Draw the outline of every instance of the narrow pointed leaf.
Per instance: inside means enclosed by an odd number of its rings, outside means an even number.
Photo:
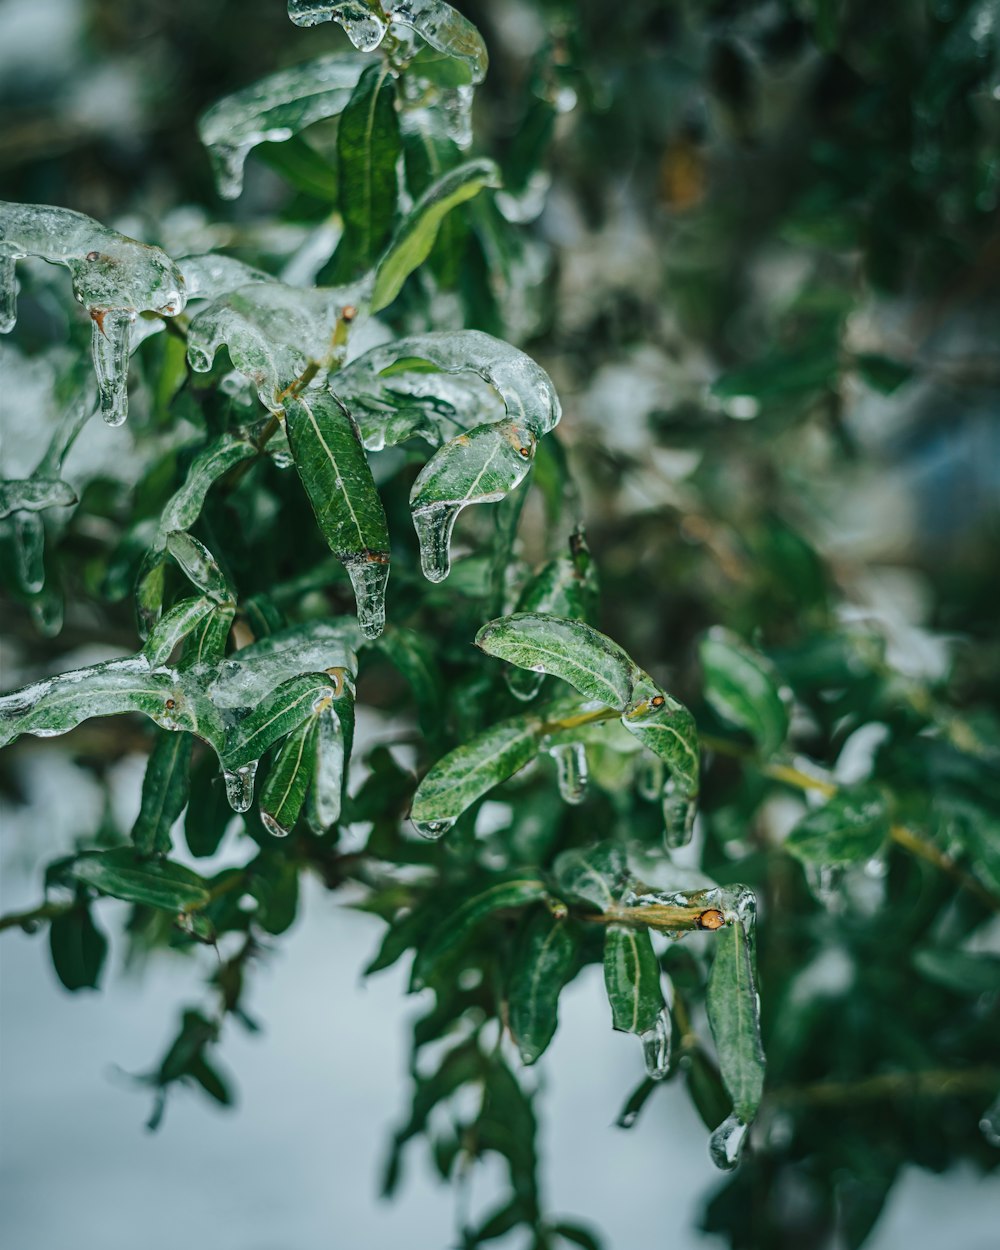
[[[67,990],[97,989],[106,958],[109,943],[94,921],[89,907],[81,903],[69,911],[54,918],[49,930],[49,945],[54,968],[60,981]]]
[[[527,1065],[534,1063],[547,1048],[556,1030],[559,995],[573,969],[577,953],[575,932],[565,919],[556,919],[546,910],[539,909],[526,925],[516,953],[509,989],[510,1027],[522,1060]]]
[[[140,860],[131,848],[118,848],[79,858],[72,867],[72,877],[104,893],[128,902],[178,912],[190,911],[205,906],[210,900],[208,886],[204,879],[185,867],[167,860]]]
[[[235,596],[215,558],[201,542],[185,531],[174,531],[167,536],[166,548],[196,587],[218,604],[234,602]]]
[[[645,1033],[653,1028],[664,1005],[659,965],[647,930],[638,930],[619,925],[609,925],[606,930],[604,948],[604,977],[615,1029],[637,1034]]]
[[[228,803],[224,781],[214,757],[206,755],[195,766],[191,774],[189,799],[184,822],[185,839],[189,850],[196,857],[208,857],[215,853],[233,817],[233,812]]]
[[[712,708],[725,720],[744,730],[753,737],[762,755],[766,757],[781,747],[787,735],[789,722],[787,707],[781,694],[780,679],[770,662],[747,646],[739,637],[725,630],[715,629],[701,642],[700,656],[705,678],[705,696]]]
[[[290,679],[280,685],[228,730],[222,757],[226,768],[232,770],[254,764],[268,747],[297,728],[317,710],[319,704],[332,697],[333,692],[330,680],[322,680],[310,674]]]
[[[371,310],[377,313],[393,302],[410,274],[426,260],[435,242],[441,222],[454,208],[472,198],[485,188],[500,186],[499,170],[492,161],[481,159],[467,162],[445,174],[422,194],[400,226],[376,268]]]
[[[189,773],[193,739],[186,733],[169,733],[160,731],[149,758],[143,783],[140,811],[132,831],[133,844],[140,855],[168,853],[171,848],[171,828],[186,806],[189,792]]]
[[[666,763],[676,789],[682,797],[691,798],[697,795],[699,787],[700,755],[697,728],[693,717],[687,709],[661,689],[645,674],[640,673],[634,682],[631,701],[621,719],[624,726],[646,747]]]
[[[354,586],[360,627],[367,636],[376,637],[383,630],[385,617],[384,596],[389,570],[389,538],[386,518],[358,432],[349,416],[331,394],[323,393],[289,400],[286,405],[286,428],[296,467],[327,543],[347,570]]]
[[[720,1072],[732,1102],[735,1115],[747,1125],[752,1121],[761,1100],[765,1070],[765,1060],[761,1041],[758,999],[754,980],[751,944],[744,923],[736,921],[717,931],[714,941],[713,961],[707,985],[706,1002],[709,1021],[718,1056]]]
[[[839,792],[823,805],[810,811],[793,829],[784,843],[784,848],[805,864],[835,865],[867,860],[877,853],[889,835],[890,822],[886,801],[879,791],[871,787],[859,787],[851,790]]]
[[[268,831],[278,836],[284,836],[294,828],[304,803],[315,765],[315,743],[320,713],[314,713],[286,738],[269,772],[261,795],[260,806],[263,821]]]
[[[167,663],[180,642],[194,631],[209,615],[218,609],[214,601],[206,596],[185,598],[163,616],[151,632],[142,651],[152,669]]]
[[[556,885],[560,894],[570,901],[588,904],[605,913],[615,907],[622,894],[627,877],[627,863],[623,848],[615,843],[605,842],[583,849],[568,850],[558,856],[553,869]]]

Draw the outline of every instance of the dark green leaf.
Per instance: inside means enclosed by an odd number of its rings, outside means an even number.
[[[182,913],[202,907],[210,901],[207,883],[199,875],[180,865],[167,860],[140,860],[131,848],[118,848],[111,850],[82,856],[73,863],[72,877],[104,893],[129,902]]]
[[[604,948],[604,977],[615,1029],[640,1035],[652,1029],[665,1005],[660,982],[660,970],[648,930],[639,930],[620,925],[609,925],[606,930]]]
[[[718,1056],[720,1071],[736,1115],[747,1125],[753,1120],[761,1100],[765,1070],[765,1060],[761,1041],[758,1000],[754,977],[751,943],[743,923],[736,921],[719,930],[715,936],[713,960],[707,986],[706,1001],[709,1021]]]
[[[546,910],[539,909],[528,921],[522,933],[515,956],[509,987],[510,1027],[522,1060],[527,1065],[534,1063],[547,1048],[556,1030],[558,998],[573,969],[577,951],[574,931],[565,919],[557,919]]]
[[[189,772],[192,748],[192,737],[186,733],[170,733],[159,731],[147,765],[143,783],[140,812],[132,830],[132,841],[139,855],[167,853],[171,850],[171,828],[187,805],[189,790]]]
[[[89,907],[84,903],[79,903],[69,911],[53,918],[49,933],[50,950],[54,968],[61,983],[70,991],[98,987],[108,948],[107,939],[93,921]]]
[[[870,859],[882,846],[889,834],[889,816],[885,799],[878,790],[870,787],[859,787],[839,792],[823,805],[810,811],[793,829],[784,843],[785,849],[805,864],[844,864]]]

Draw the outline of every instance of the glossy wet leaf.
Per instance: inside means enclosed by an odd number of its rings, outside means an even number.
[[[570,901],[587,904],[603,912],[613,909],[620,899],[627,877],[626,857],[622,847],[616,843],[602,842],[587,848],[568,850],[559,855],[553,866],[553,875],[558,892]]]
[[[766,757],[781,747],[788,733],[788,710],[781,693],[780,680],[772,664],[747,645],[736,635],[716,628],[700,644],[700,657],[705,679],[705,695],[712,708],[725,720],[748,732],[754,739],[762,755]]]
[[[747,1125],[751,1122],[761,1101],[765,1071],[765,1062],[760,1033],[759,1006],[755,983],[751,942],[744,925],[738,921],[718,930],[713,941],[712,964],[707,985],[706,1005],[722,1078],[731,1099],[735,1115]]]
[[[98,988],[108,949],[107,938],[94,922],[89,906],[78,902],[71,910],[53,918],[49,931],[49,947],[54,969],[62,985],[69,991]]]
[[[615,1029],[640,1035],[653,1029],[664,1006],[659,964],[653,949],[648,930],[630,928],[623,925],[609,925],[605,931],[604,952],[604,978]]]
[[[287,627],[243,648],[220,666],[209,690],[213,703],[224,710],[256,706],[284,682],[303,674],[327,674],[334,694],[343,690],[345,681],[353,680],[357,672],[357,649],[363,640],[354,618],[342,617],[316,619]]]
[[[631,698],[635,666],[625,651],[605,635],[583,622],[536,613],[518,613],[488,622],[477,633],[476,645],[487,654],[504,660],[521,668],[553,675],[569,683],[584,696],[623,712]]]
[[[516,1042],[523,1063],[529,1065],[537,1061],[548,1046],[556,1030],[559,995],[573,969],[577,954],[577,944],[574,931],[565,919],[556,919],[546,910],[539,908],[526,924],[516,950],[508,991],[511,1032]]]
[[[132,840],[137,852],[141,855],[168,853],[171,848],[171,828],[186,807],[189,793],[189,774],[193,739],[189,734],[158,731],[155,743],[147,764],[143,783],[140,811],[132,830]]]
[[[542,880],[529,874],[502,879],[467,898],[457,908],[444,918],[420,947],[413,967],[412,982],[415,989],[424,985],[443,959],[466,941],[471,932],[486,918],[496,912],[522,908],[544,897],[547,890]]]
[[[625,728],[666,764],[674,786],[682,797],[691,798],[697,795],[699,787],[700,755],[697,726],[689,710],[661,689],[644,672],[635,676],[630,703],[620,720]]]
[[[333,690],[330,680],[311,675],[302,675],[283,682],[267,695],[250,711],[228,728],[222,756],[226,769],[233,770],[254,764],[268,747],[296,729],[318,709],[319,705],[332,698]]]
[[[180,643],[198,628],[206,618],[217,610],[217,605],[212,599],[202,596],[183,599],[159,620],[149,635],[143,649],[143,654],[152,669],[167,664]]]
[[[185,840],[192,855],[196,857],[209,857],[215,853],[234,814],[227,800],[225,784],[216,759],[210,755],[205,755],[195,765],[190,776],[189,800],[184,819]]]
[[[274,836],[285,836],[294,828],[304,803],[307,791],[312,780],[315,763],[315,744],[320,713],[315,713],[289,734],[283,743],[269,771],[259,800],[263,824]]]
[[[478,195],[484,188],[494,188],[500,185],[498,169],[492,161],[481,159],[467,162],[449,171],[424,191],[400,225],[376,267],[371,310],[377,313],[394,301],[407,277],[425,261],[434,245],[442,221],[454,208]]]
[[[805,864],[836,865],[868,860],[877,853],[889,835],[889,816],[885,799],[879,791],[870,787],[859,787],[836,793],[828,802],[810,811],[795,826],[783,844],[786,850]]]
[[[355,590],[359,625],[368,637],[380,635],[385,621],[384,594],[389,571],[389,538],[386,518],[356,426],[337,400],[327,392],[286,401],[286,427],[295,465],[328,545],[347,570]]]
[[[167,535],[166,550],[175,560],[195,586],[216,603],[222,604],[234,602],[235,595],[213,554],[198,540],[185,531],[175,531]]]
[[[535,756],[540,722],[534,715],[519,715],[497,723],[456,748],[436,763],[421,781],[414,796],[410,814],[418,830],[429,836],[439,836],[475,801],[514,774]]]
[[[203,878],[189,869],[168,860],[142,859],[130,848],[119,848],[80,857],[72,866],[71,873],[76,880],[114,897],[128,902],[175,912],[183,912],[201,908],[209,902],[209,889]]]

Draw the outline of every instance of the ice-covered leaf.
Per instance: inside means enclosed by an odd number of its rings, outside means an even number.
[[[417,476],[410,493],[410,506],[420,545],[422,571],[429,581],[442,581],[450,572],[450,542],[457,516],[468,505],[500,501],[521,483],[529,471],[536,447],[536,438],[528,426],[509,420],[480,426],[455,438],[438,450]]]
[[[168,853],[171,848],[170,832],[174,823],[180,816],[188,800],[189,788],[189,774],[193,739],[188,733],[169,733],[160,731],[148,761],[143,783],[140,811],[132,830],[132,840],[137,852],[141,855]]]
[[[360,629],[368,638],[381,634],[385,619],[384,595],[389,572],[389,536],[385,514],[358,431],[347,412],[331,393],[319,393],[287,399],[285,424],[296,467],[328,545],[347,570],[354,588]]]
[[[17,511],[40,511],[52,507],[71,506],[77,502],[76,492],[70,484],[58,478],[44,478],[33,476],[26,479],[0,482],[0,520]]]
[[[49,943],[53,966],[60,981],[67,990],[97,989],[107,953],[108,945],[106,937],[93,920],[90,908],[81,901],[69,911],[55,917],[50,926]]]
[[[571,901],[590,905],[605,913],[616,907],[622,895],[627,879],[627,864],[623,848],[616,843],[604,842],[590,847],[565,851],[558,856],[553,867],[554,880],[559,893]]]
[[[297,728],[319,710],[320,705],[333,697],[333,685],[330,678],[323,679],[314,675],[302,675],[291,678],[277,686],[249,711],[228,726],[224,748],[221,757],[227,770],[234,772],[239,768],[253,767],[267,748]]]
[[[216,610],[216,604],[205,595],[182,600],[163,616],[148,636],[143,653],[151,668],[156,668],[167,663],[179,643],[196,629],[205,618]]]
[[[268,831],[276,836],[286,836],[293,829],[301,811],[313,774],[315,763],[315,741],[321,712],[316,711],[285,739],[269,772],[260,799],[261,818]]]
[[[112,850],[82,856],[76,860],[71,869],[72,878],[104,893],[131,903],[148,906],[174,912],[187,912],[203,907],[210,901],[208,882],[192,871],[168,860],[143,860],[130,848],[117,848]]]
[[[492,160],[476,159],[465,163],[449,171],[424,191],[402,222],[376,268],[371,310],[377,313],[393,302],[410,274],[427,259],[434,244],[442,221],[457,206],[473,198],[483,189],[500,185],[499,171]]]
[[[321,374],[343,356],[345,339],[342,330],[365,302],[362,287],[305,289],[274,281],[254,283],[230,292],[210,303],[193,318],[188,331],[188,357],[193,370],[207,373],[220,347],[225,345],[235,369],[253,382],[262,403],[271,411],[280,412],[288,389],[310,369]]]
[[[311,620],[274,633],[244,648],[222,664],[209,690],[213,702],[222,709],[236,709],[255,706],[285,681],[304,674],[325,674],[331,676],[335,695],[339,693],[347,679],[353,680],[357,672],[357,649],[362,640],[356,621],[352,618]]]
[[[604,947],[604,977],[615,1029],[640,1035],[653,1030],[664,1005],[659,965],[647,930],[639,930],[620,925],[610,925],[606,929]]]
[[[782,745],[787,735],[789,722],[786,704],[781,692],[780,679],[769,661],[749,647],[737,635],[717,627],[701,643],[700,656],[705,678],[705,696],[712,708],[724,719],[749,733],[764,756],[770,755]]]
[[[415,630],[392,628],[382,635],[378,644],[379,649],[409,685],[416,708],[418,720],[425,735],[432,738],[441,732],[443,721],[444,682],[435,660],[431,642]]]
[[[793,829],[784,843],[785,849],[805,864],[834,865],[867,860],[876,854],[889,835],[889,815],[885,797],[873,787],[857,787],[837,793],[822,806],[811,810]]]
[[[344,29],[356,49],[366,52],[373,51],[381,42],[388,28],[388,21],[378,0],[288,0],[288,15],[297,26],[310,27],[332,20]]]
[[[198,590],[218,604],[232,603],[235,599],[234,593],[214,556],[201,542],[185,531],[172,531],[166,537],[166,550],[171,555]]]
[[[310,820],[322,832],[334,827],[340,818],[345,790],[353,736],[353,703],[349,695],[345,694],[320,710],[315,741],[315,756]]]
[[[340,120],[337,136],[339,190],[338,197],[344,231],[329,270],[335,282],[349,280],[363,273],[373,265],[388,244],[395,220],[398,189],[397,163],[401,152],[401,142],[395,105],[396,85],[387,63],[379,61],[365,69]]]
[[[734,1114],[747,1126],[752,1120],[761,1101],[765,1071],[765,1059],[761,1042],[758,998],[754,976],[750,923],[737,920],[718,930],[713,943],[713,960],[706,992],[706,1003],[711,1030],[724,1083],[732,1101]]]
[[[441,960],[464,942],[472,930],[484,919],[497,911],[521,908],[544,897],[546,891],[544,883],[537,877],[523,876],[505,877],[471,896],[444,918],[420,948],[413,967],[412,984],[415,989],[424,985]]]
[[[669,774],[664,786],[663,807],[667,843],[671,846],[682,845],[689,841],[693,828],[699,784],[700,760],[697,726],[691,713],[681,704],[661,689],[644,673],[638,673],[634,682],[631,701],[621,719],[623,725],[648,749],[666,764]]]
[[[518,599],[517,609],[519,613],[535,613],[591,622],[596,613],[598,592],[597,570],[583,534],[577,530],[571,537],[568,551],[552,560],[528,581]]]
[[[177,263],[184,277],[189,301],[215,299],[229,292],[259,283],[269,283],[277,280],[271,275],[226,254],[209,252],[190,255],[179,259]]]
[[[373,386],[395,385],[401,376],[421,372],[431,393],[436,383],[433,373],[476,375],[496,390],[504,404],[508,419],[526,426],[538,437],[550,432],[560,420],[561,407],[553,385],[545,371],[528,356],[511,345],[480,331],[443,331],[411,336],[378,346],[351,362],[332,379],[333,389],[338,392],[343,383],[347,395],[370,392]],[[480,422],[465,419],[462,424],[474,425]],[[451,400],[453,396],[445,391],[445,398]]]
[[[523,767],[537,752],[537,737],[541,723],[535,715],[520,715],[497,723],[456,748],[437,762],[421,781],[414,796],[410,814],[415,826],[424,836],[438,837],[445,833],[471,804]]]
[[[236,198],[242,190],[244,164],[249,151],[263,142],[279,143],[288,140],[315,122],[336,116],[344,110],[367,63],[364,58],[349,53],[329,55],[273,74],[234,94],[220,100],[203,113],[198,123],[199,138],[209,151],[220,196],[226,199]]]
[[[587,698],[597,700],[610,707],[624,712],[631,699],[635,666],[625,651],[605,635],[583,622],[537,613],[519,613],[489,621],[476,635],[476,645],[485,652],[524,669],[550,674],[566,681]]]
[[[0,333],[12,329],[16,318],[14,261],[26,257],[36,257],[70,269],[74,294],[93,319],[93,352],[102,413],[108,424],[119,425],[127,416],[127,373],[133,322],[139,312],[147,311],[170,317],[183,311],[186,299],[183,278],[177,265],[161,250],[110,230],[83,214],[55,206],[14,204],[0,201]]]
[[[547,910],[538,909],[529,919],[522,933],[515,953],[508,993],[511,1031],[523,1062],[527,1065],[533,1064],[547,1048],[556,1030],[559,994],[574,969],[578,945],[573,927],[564,919],[557,919]]]

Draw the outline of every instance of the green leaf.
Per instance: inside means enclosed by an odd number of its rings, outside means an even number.
[[[293,861],[277,856],[261,856],[256,862],[250,890],[258,901],[257,918],[264,930],[273,935],[280,935],[290,928],[297,914],[299,897],[299,878],[298,865]]]
[[[323,712],[315,712],[286,738],[269,772],[260,800],[261,819],[268,831],[276,836],[286,836],[294,828],[304,803],[316,763],[315,746],[319,718]]]
[[[630,703],[620,721],[643,745],[666,763],[677,791],[685,798],[692,798],[698,794],[700,765],[697,727],[691,714],[684,706],[661,690],[646,674],[640,673],[634,681]]]
[[[192,749],[192,737],[186,733],[168,733],[160,731],[148,762],[143,782],[140,812],[132,830],[132,841],[139,855],[166,853],[171,849],[170,831],[187,804],[189,792],[189,772]]]
[[[620,925],[610,925],[606,929],[604,947],[604,977],[615,1029],[640,1035],[653,1029],[665,1005],[660,982],[660,970],[648,930],[639,930]]]
[[[430,253],[443,220],[454,208],[472,198],[485,188],[494,188],[500,185],[499,170],[493,161],[481,159],[466,162],[445,174],[425,191],[402,222],[376,268],[371,307],[373,313],[379,312],[394,301],[407,277],[424,262]]]
[[[429,56],[425,48],[410,63],[415,75],[443,85],[477,84],[484,79],[488,65],[487,51],[480,32],[461,12],[443,0],[398,0],[391,8],[392,20],[411,27],[436,52],[441,54],[451,66],[443,65],[439,59]]]
[[[519,909],[544,897],[547,892],[544,883],[537,877],[519,876],[499,880],[484,890],[469,897],[443,920],[422,945],[415,959],[411,981],[414,989],[422,988],[444,957],[462,945],[472,931],[488,916],[500,910]]]
[[[65,988],[71,991],[98,987],[108,948],[107,939],[93,921],[89,906],[79,903],[69,911],[53,918],[49,933],[50,952],[56,974]]]
[[[700,658],[705,677],[705,696],[712,708],[725,720],[749,733],[765,758],[781,747],[787,737],[789,721],[787,707],[781,692],[780,679],[770,662],[747,646],[738,636],[721,629],[713,629],[701,643]]]
[[[587,698],[621,711],[625,710],[631,698],[635,666],[625,651],[605,635],[583,622],[536,613],[520,613],[490,621],[479,630],[475,643],[484,652],[522,668],[550,674],[566,681]]]
[[[183,599],[160,619],[149,635],[142,652],[152,669],[168,663],[178,644],[201,624],[207,616],[217,611],[217,604],[209,597],[202,596]]]
[[[195,586],[216,603],[223,604],[235,602],[235,595],[215,558],[201,542],[185,531],[173,531],[167,535],[166,548]]]
[[[809,811],[790,833],[784,843],[785,849],[805,864],[837,865],[867,860],[877,853],[889,834],[889,814],[885,798],[873,787],[858,787],[847,791],[840,791],[822,806]]]
[[[36,512],[53,507],[74,505],[78,497],[70,484],[59,479],[34,477],[21,480],[0,481],[0,520],[18,511]]]
[[[199,858],[211,856],[215,853],[233,816],[233,812],[227,800],[224,782],[214,757],[206,755],[195,765],[191,775],[189,800],[185,817],[185,839],[191,854]]]
[[[74,862],[70,871],[75,879],[104,893],[131,903],[177,912],[191,911],[205,906],[210,900],[208,886],[204,879],[189,869],[168,860],[141,860],[132,849],[125,847],[82,856]]]
[[[425,737],[432,739],[440,735],[444,721],[443,709],[444,683],[435,661],[431,642],[415,630],[398,628],[392,628],[380,637],[378,647],[409,685],[416,707],[417,717]]]
[[[913,964],[925,978],[957,993],[974,996],[997,992],[1000,988],[1000,957],[994,954],[970,952],[945,948],[921,948],[913,954]]]
[[[423,778],[414,796],[410,814],[415,826],[424,836],[437,837],[447,831],[467,808],[484,794],[510,777],[533,758],[537,749],[537,737],[541,724],[537,717],[522,714],[497,723],[447,754]]]
[[[348,572],[355,592],[359,625],[367,637],[380,635],[385,621],[384,597],[389,571],[389,538],[386,518],[356,426],[333,394],[323,393],[286,401],[286,428],[296,467],[327,543]]]
[[[714,954],[706,992],[706,1004],[711,1031],[716,1047],[721,1075],[732,1102],[734,1113],[745,1125],[751,1122],[761,1101],[765,1069],[765,1059],[761,1042],[758,1000],[754,978],[751,942],[744,924],[738,920],[717,931],[714,941]]]
[[[283,682],[244,716],[228,728],[222,757],[223,763],[228,770],[252,766],[271,745],[296,729],[316,712],[320,705],[333,698],[333,688],[330,681],[314,675],[302,675]]]
[[[213,610],[200,619],[186,640],[178,666],[180,672],[190,672],[200,675],[216,667],[224,657],[236,612],[235,604],[213,605]]]
[[[198,122],[199,137],[209,151],[220,195],[226,199],[236,198],[242,190],[244,164],[249,151],[266,140],[269,145],[286,141],[315,122],[338,115],[345,109],[367,63],[365,58],[355,53],[330,55],[275,73],[232,95],[223,98],[204,112]]]
[[[258,158],[282,177],[295,189],[325,203],[335,203],[338,196],[338,182],[336,170],[313,146],[300,137],[293,137],[287,141],[278,143],[266,142],[260,145],[257,152]]]
[[[523,1063],[532,1065],[547,1048],[556,1030],[559,995],[574,968],[578,947],[574,931],[565,919],[554,918],[547,910],[538,909],[529,919],[522,933],[514,959],[509,988],[510,1027]]]
[[[338,197],[344,232],[332,263],[332,271],[321,275],[323,281],[346,282],[370,269],[389,242],[395,217],[398,186],[397,163],[402,147],[395,105],[396,87],[388,63],[380,59],[365,69],[340,120],[337,137],[339,190]]]
[[[559,893],[570,901],[586,903],[603,912],[613,909],[621,896],[627,879],[627,864],[624,849],[616,843],[604,842],[587,848],[568,850],[558,856],[553,866],[554,879]]]

